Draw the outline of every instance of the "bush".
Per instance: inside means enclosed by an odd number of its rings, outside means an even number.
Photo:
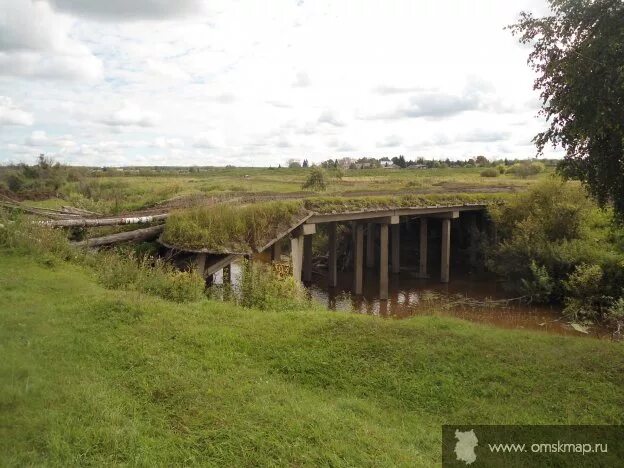
[[[203,295],[205,284],[204,279],[194,271],[187,272],[177,270],[171,265],[161,260],[145,256],[137,258],[133,255],[120,255],[115,252],[103,252],[98,254],[96,273],[99,282],[108,289],[115,289],[136,290],[176,302],[187,302],[199,300]]]
[[[603,272],[600,265],[590,265],[582,264],[577,266],[573,272],[569,275],[568,279],[563,282],[566,292],[564,313],[571,319],[575,321],[593,320],[602,319],[610,306],[612,302],[612,298],[604,295],[602,291]]]
[[[524,178],[535,175],[544,171],[546,166],[540,162],[524,162],[520,163],[517,163],[508,168],[505,172],[516,175],[522,178]]]
[[[535,184],[528,192],[517,195],[506,204],[490,207],[490,214],[499,234],[500,242],[492,252],[488,263],[491,269],[506,279],[511,286],[538,301],[552,301],[565,303],[567,315],[577,319],[606,318],[611,299],[621,297],[624,280],[624,253],[613,235],[614,228],[609,213],[602,211],[588,197],[579,184],[566,183],[553,179]]]
[[[311,169],[310,173],[305,181],[302,186],[303,189],[311,189],[317,191],[325,191],[327,185],[325,171],[320,168],[316,167]]]
[[[496,177],[500,174],[499,173],[496,169],[492,168],[489,168],[484,170],[480,173],[481,177]]]
[[[304,308],[309,306],[309,302],[301,285],[291,275],[281,277],[271,265],[255,263],[251,261],[244,260],[238,280],[237,302],[244,307],[266,310],[290,310]]]
[[[48,227],[28,217],[23,216],[11,217],[5,212],[0,212],[0,247],[23,254],[33,255],[39,258],[52,255],[57,257],[61,260],[68,260],[79,257],[79,253],[71,247],[64,232],[60,230]],[[48,263],[52,263],[51,259]]]

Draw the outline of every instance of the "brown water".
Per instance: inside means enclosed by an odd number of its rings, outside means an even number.
[[[484,323],[507,329],[522,329],[537,330],[560,335],[589,336],[599,338],[607,338],[611,336],[607,329],[597,326],[587,327],[588,334],[577,331],[562,317],[560,308],[548,306],[527,304],[516,300],[505,301],[514,298],[505,292],[499,283],[491,279],[473,279],[465,275],[454,275],[449,284],[442,284],[436,279],[421,279],[417,277],[416,272],[402,269],[400,275],[390,275],[389,300],[379,300],[378,293],[379,283],[378,276],[371,270],[365,270],[363,296],[355,296],[351,294],[353,279],[351,272],[339,273],[337,288],[327,288],[327,278],[323,272],[315,272],[312,283],[307,286],[313,298],[332,310],[345,311],[399,319],[420,315],[439,315],[459,318],[474,322]]]
[[[332,310],[365,314],[385,317],[391,319],[400,319],[420,315],[437,315],[453,317],[474,322],[483,323],[506,329],[518,329],[537,330],[553,334],[602,338],[610,338],[611,334],[607,329],[597,326],[587,327],[587,334],[575,330],[562,316],[560,308],[505,300],[512,298],[497,282],[491,279],[478,279],[452,272],[450,284],[441,284],[437,278],[425,279],[418,278],[415,270],[402,267],[400,275],[390,275],[389,298],[386,302],[378,299],[379,280],[374,270],[364,270],[363,296],[355,296],[351,294],[353,275],[350,271],[338,273],[338,284],[336,288],[328,288],[326,271],[315,269],[312,282],[306,286],[312,298]],[[235,263],[232,270],[233,282],[240,275],[240,266]],[[219,272],[214,279],[219,284],[222,279]],[[267,259],[256,256],[257,260],[262,261]]]

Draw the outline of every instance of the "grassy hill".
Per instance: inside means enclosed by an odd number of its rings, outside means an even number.
[[[30,257],[0,252],[0,465],[71,465],[134,464],[142,466],[192,464],[223,466],[281,465],[386,466],[429,466],[440,463],[441,423],[607,423],[624,424],[624,345],[611,342],[496,329],[441,317],[420,317],[399,321],[313,310],[285,313],[250,310],[207,300],[181,305],[132,292],[106,290],[96,284],[92,271],[64,263],[52,264]]]

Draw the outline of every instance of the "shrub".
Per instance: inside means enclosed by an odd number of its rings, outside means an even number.
[[[489,168],[484,170],[480,173],[481,177],[496,177],[500,174],[499,173],[496,169],[492,168]]]
[[[327,186],[325,171],[320,168],[316,167],[311,169],[310,173],[305,181],[302,186],[303,189],[311,189],[317,191],[325,191]]]
[[[199,300],[203,295],[205,284],[204,279],[194,271],[187,272],[177,270],[171,265],[159,259],[154,259],[148,256],[138,257],[132,254],[122,256],[115,252],[103,252],[98,255],[96,274],[100,283],[107,288],[114,289],[136,290],[142,292],[155,295],[161,298],[177,302],[187,302]]]
[[[522,178],[524,178],[535,175],[544,171],[546,166],[540,162],[526,162],[517,163],[506,169],[506,173],[514,174]]]
[[[566,314],[576,318],[605,318],[610,300],[622,296],[621,286],[624,282],[624,253],[613,234],[614,228],[609,213],[601,210],[588,197],[579,184],[550,179],[536,184],[529,191],[515,196],[504,205],[493,205],[488,209],[499,234],[500,243],[491,253],[488,263],[491,269],[506,279],[513,288],[531,296],[535,300],[560,302],[566,304]]]
[[[498,170],[499,174],[505,174],[506,170],[506,167],[503,165],[499,165],[495,168]]]
[[[310,306],[303,287],[290,275],[282,277],[269,265],[244,260],[238,280],[237,302],[244,307],[266,310],[291,310]]]
[[[612,303],[612,298],[604,295],[602,286],[603,276],[603,271],[600,265],[592,265],[582,264],[577,266],[567,279],[563,282],[566,292],[564,313],[570,318],[574,320],[591,320],[602,319]]]
[[[0,212],[0,247],[23,254],[31,254],[40,257],[52,255],[57,257],[62,260],[67,260],[78,257],[79,253],[71,247],[64,232],[60,230],[45,226],[29,217],[19,216],[12,218],[5,212]]]

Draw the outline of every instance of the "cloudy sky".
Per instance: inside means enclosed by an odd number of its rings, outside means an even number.
[[[529,51],[502,28],[514,21],[520,10],[546,13],[545,0],[351,0],[206,1],[202,0],[0,0],[0,163],[33,161],[40,152],[66,163],[88,165],[276,165],[294,157],[315,161],[344,156],[387,156],[465,158],[479,154],[500,158],[534,156],[531,137],[546,125],[537,115],[539,99],[532,87],[534,75],[525,62]]]

